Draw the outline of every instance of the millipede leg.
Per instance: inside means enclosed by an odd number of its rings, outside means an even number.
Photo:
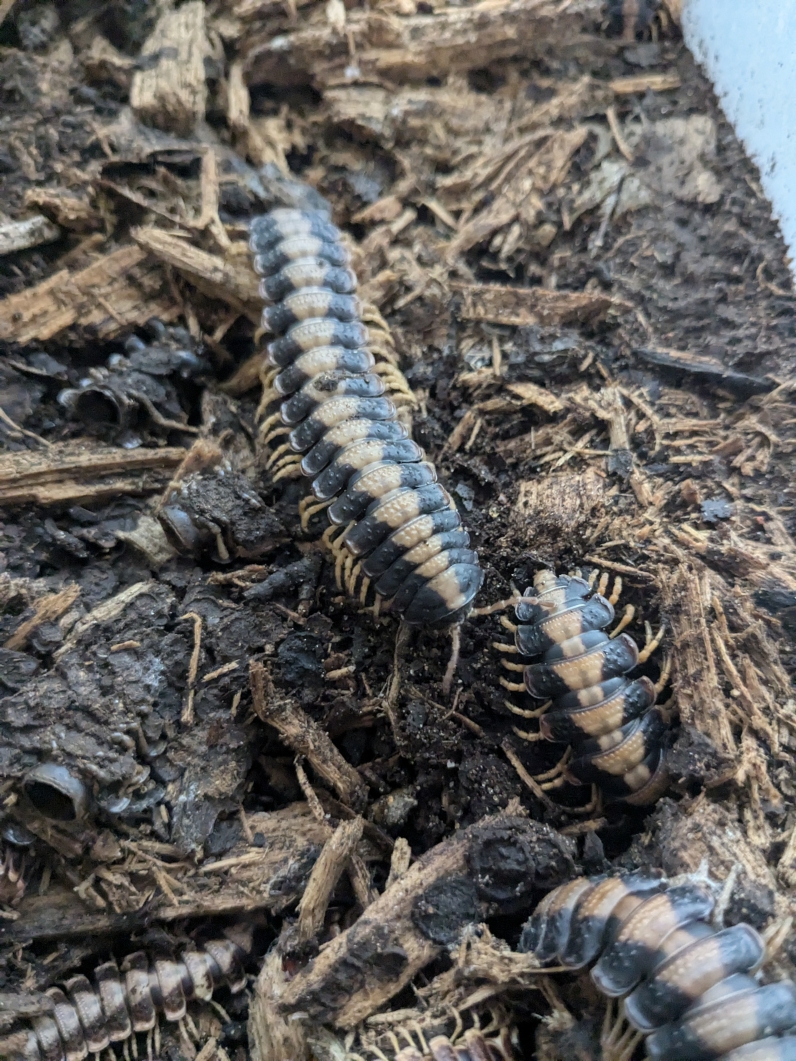
[[[512,623],[507,617],[501,616],[499,620],[500,624],[506,629],[515,634],[516,634],[518,628],[517,624]]]
[[[300,517],[300,521],[302,530],[306,530],[310,520],[314,515],[330,506],[332,499],[320,502],[315,499],[314,495],[309,494],[299,502],[298,510]]]
[[[526,668],[526,664],[513,663],[503,659],[501,659],[501,665],[505,668],[511,671],[516,672],[523,673]]]
[[[457,623],[452,626],[451,631],[451,654],[446,669],[442,684],[443,694],[445,697],[449,696],[454,676],[459,662],[461,643],[461,624]]]
[[[597,586],[596,593],[602,596],[605,596],[610,578],[609,572],[603,572],[600,576]]]
[[[512,727],[514,733],[524,741],[532,743],[540,741],[545,739],[540,732],[532,732],[521,729],[515,726]]]
[[[571,757],[571,748],[568,748],[557,764],[551,769],[543,773],[534,776],[536,781],[546,781],[549,779],[556,778],[563,774],[565,768]]]
[[[500,642],[492,642],[490,646],[498,651],[510,654],[518,654],[518,649],[513,645]]]
[[[645,663],[658,647],[662,641],[665,630],[665,624],[662,623],[656,635],[653,638],[652,629],[649,623],[645,621],[645,646],[639,654],[638,663]]]
[[[552,704],[552,700],[548,700],[540,707],[536,709],[526,709],[520,708],[508,701],[504,701],[504,705],[514,714],[527,719],[538,719],[548,711]]]
[[[272,428],[285,426],[283,423],[280,412],[276,412],[269,415],[259,426],[259,431],[262,436]]]
[[[273,450],[265,463],[265,468],[270,468],[285,455],[294,453],[289,443],[283,443]]]
[[[301,454],[293,454],[289,456],[281,458],[272,476],[274,482],[284,478],[296,478],[302,476],[300,465],[301,463]]]
[[[668,683],[671,672],[672,663],[671,656],[667,654],[664,659],[660,674],[655,686],[656,697],[661,694]]]
[[[610,605],[615,605],[618,601],[621,595],[623,588],[623,582],[621,576],[617,575],[614,580],[613,587],[610,597],[608,598]],[[606,575],[606,586],[607,584],[607,573]]]
[[[371,584],[370,578],[364,575],[360,592],[360,604],[364,607],[366,603],[367,594]]]
[[[518,683],[508,682],[505,678],[499,678],[499,683],[502,687],[511,692],[522,692],[526,691],[525,683]]]
[[[488,616],[501,611],[516,607],[519,602],[523,599],[517,594],[491,605],[471,610],[471,615],[479,617]]]
[[[628,604],[625,608],[623,616],[615,628],[610,632],[609,637],[612,639],[619,635],[632,621],[635,616],[635,608],[632,604]]]

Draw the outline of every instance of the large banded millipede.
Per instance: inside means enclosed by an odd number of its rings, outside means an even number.
[[[187,1002],[193,999],[209,1001],[218,988],[225,985],[233,992],[242,991],[247,983],[243,963],[251,949],[252,935],[249,926],[237,925],[224,930],[224,938],[207,941],[200,949],[185,948],[177,958],[150,958],[143,950],[130,955],[120,965],[110,960],[94,970],[94,985],[83,975],[72,976],[59,987],[50,987],[46,993],[52,1004],[51,1012],[33,1018],[30,1027],[10,1034],[0,1041],[0,1057],[21,1061],[82,1061],[89,1053],[98,1055],[111,1044],[124,1043],[124,1056],[129,1059],[128,1044],[132,1042],[133,1056],[138,1057],[135,1035],[146,1032],[148,1039],[147,1051],[150,1058],[153,1037],[156,1054],[160,1053],[159,1014],[170,1022],[179,1022],[181,1033],[188,1035],[183,1024],[188,1021]]]
[[[373,332],[384,334],[383,322],[372,311],[364,321],[362,304],[354,294],[357,284],[341,234],[324,212],[282,208],[251,221],[250,244],[266,305],[263,314],[263,327],[275,336],[267,345],[268,369],[264,377],[262,444],[272,448],[268,462],[275,479],[305,476],[311,479],[311,493],[299,508],[304,528],[315,513],[326,512],[330,524],[322,538],[334,556],[337,583],[364,604],[372,588],[377,612],[382,605],[410,624],[457,623],[467,614],[484,576],[451,496],[437,481],[437,473],[399,419],[396,401],[410,393],[388,354],[377,361],[373,352]]]
[[[712,890],[697,880],[675,885],[642,873],[623,876],[579,878],[552,891],[541,902],[522,931],[519,949],[555,966],[554,971],[579,970],[595,962],[589,975],[601,994],[621,1002],[623,1017],[612,1024],[613,1006],[609,1006],[603,1037],[604,1055],[619,1061],[629,1061],[641,1037],[651,1061],[795,1061],[796,1047],[796,1034],[796,985],[790,979],[763,985],[754,977],[766,956],[766,943],[747,923],[719,929],[708,923],[716,905]]]
[[[649,657],[659,643],[663,630],[653,639],[648,628],[648,643],[641,653],[634,639],[621,631],[634,614],[631,608],[610,635],[604,631],[614,618],[614,605],[622,588],[620,582],[609,599],[602,595],[608,586],[605,576],[595,594],[590,583],[581,578],[541,570],[536,574],[533,586],[514,604],[519,625],[501,620],[514,634],[514,646],[495,642],[496,649],[529,657],[543,655],[543,662],[528,665],[505,662],[509,669],[522,672],[523,682],[500,681],[511,692],[525,692],[547,702],[537,709],[528,710],[506,703],[512,712],[526,718],[539,718],[539,733],[514,730],[526,741],[546,740],[568,744],[569,749],[557,769],[536,778],[543,789],[557,787],[564,783],[594,785],[610,799],[641,807],[657,800],[668,785],[665,750],[662,741],[668,725],[662,711],[655,706],[656,696],[667,680],[666,667],[656,686],[644,675],[630,680],[626,674]]]

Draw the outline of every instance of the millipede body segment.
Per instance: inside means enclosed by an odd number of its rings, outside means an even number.
[[[746,923],[719,930],[708,923],[714,907],[712,892],[697,882],[674,886],[639,872],[633,875],[599,878],[579,878],[548,893],[523,929],[519,949],[575,971],[594,962],[590,975],[597,988],[609,998],[622,999],[624,1015],[629,1024],[646,1037],[646,1052],[651,1061],[790,1061],[796,1058],[796,1034],[783,1034],[796,1029],[796,984],[789,980],[762,985],[753,977],[765,958],[765,941]]]
[[[0,1057],[16,1058],[20,1061],[80,1061],[90,1053],[98,1054],[112,1044],[128,1040],[137,1033],[157,1031],[158,1016],[162,1014],[167,1021],[178,1022],[185,1018],[189,999],[208,1000],[220,986],[225,985],[233,992],[241,991],[247,982],[242,963],[251,949],[251,933],[246,926],[235,926],[225,931],[225,938],[208,941],[199,949],[185,949],[177,959],[161,958],[150,959],[143,951],[131,954],[119,965],[114,961],[105,962],[94,971],[94,984],[81,974],[65,980],[63,987],[51,987],[46,993],[54,1004],[51,1012],[33,1019],[28,1030],[0,1042]]]
[[[276,407],[261,426],[266,445],[285,438],[270,457],[276,478],[299,473],[311,478],[312,505],[302,507],[303,517],[325,509],[331,525],[324,538],[335,556],[338,582],[364,602],[371,586],[378,606],[381,602],[411,624],[456,622],[468,611],[484,577],[452,498],[437,481],[436,471],[397,417],[396,404],[386,392],[394,366],[376,362],[355,290],[358,285],[339,231],[323,212],[280,208],[250,223],[250,245],[266,305],[262,325],[276,337],[266,346],[271,369],[264,384]]]
[[[639,649],[632,637],[623,633],[612,638],[604,631],[614,617],[614,606],[582,579],[541,570],[515,609],[519,624],[515,633],[516,650],[527,657],[543,655],[543,661],[523,668],[524,688],[534,697],[552,701],[550,709],[540,715],[540,735],[547,740],[570,744],[572,753],[565,767],[565,778],[575,784],[595,784],[610,798],[642,806],[657,800],[669,783],[662,740],[668,725],[655,705],[656,689],[648,677],[629,679],[627,675],[639,661]]]

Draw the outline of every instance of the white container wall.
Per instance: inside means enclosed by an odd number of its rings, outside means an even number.
[[[713,82],[727,117],[760,170],[763,188],[771,201],[792,259],[796,259],[796,0],[685,0],[682,24],[686,42]]]

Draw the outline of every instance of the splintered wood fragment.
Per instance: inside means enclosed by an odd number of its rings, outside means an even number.
[[[85,268],[75,273],[65,268],[36,286],[9,296],[0,302],[0,340],[24,345],[53,338],[66,329],[76,327],[99,339],[110,339],[155,317],[168,323],[179,314],[179,308],[165,293],[164,274],[161,265],[140,248],[130,244],[100,257]]]
[[[228,260],[199,249],[184,239],[154,227],[133,229],[132,235],[137,243],[157,258],[181,272],[200,291],[212,298],[221,299],[240,311],[249,315],[254,322],[259,322],[259,282],[247,255]]]
[[[145,124],[184,136],[190,135],[199,121],[204,119],[207,99],[204,62],[210,51],[205,25],[205,10],[203,0],[190,0],[175,10],[168,10],[160,18],[142,50],[142,59],[149,59],[134,75],[130,95],[130,102],[136,116]]]
[[[605,318],[609,313],[624,314],[634,308],[625,301],[597,293],[557,291],[540,288],[523,288],[500,285],[454,285],[453,289],[462,298],[457,315],[464,320],[484,321],[518,326],[539,325],[562,325],[578,323],[593,323]]]
[[[321,930],[332,893],[363,833],[363,821],[360,816],[340,824],[324,846],[323,850],[314,867],[298,908],[298,944],[304,945],[314,938]]]
[[[128,450],[104,445],[96,445],[82,440],[77,442],[55,443],[45,451],[25,451],[0,455],[0,505],[25,504],[33,503],[46,505],[107,498],[119,495],[143,494],[158,491],[185,455],[185,449],[178,447]]]
[[[678,73],[651,73],[650,74],[622,77],[614,79],[609,82],[609,87],[616,95],[627,95],[649,91],[668,91],[678,89],[682,83]]]
[[[356,1026],[404,988],[419,971],[460,938],[465,929],[497,910],[517,909],[523,895],[535,886],[548,887],[571,876],[573,845],[550,828],[519,816],[515,804],[506,811],[476,823],[430,850],[400,876],[394,877],[389,887],[348,930],[328,942],[312,963],[298,972],[276,999],[281,1014],[304,1013],[312,1023],[331,1023],[346,1028]],[[269,985],[258,980],[258,994],[273,999]]]
[[[57,593],[48,595],[39,599],[34,606],[34,615],[20,624],[6,641],[3,647],[10,650],[17,650],[22,649],[31,633],[38,627],[46,622],[51,622],[57,619],[66,612],[77,599],[81,591],[79,585],[73,583]]]
[[[356,769],[346,761],[327,735],[302,709],[295,701],[276,698],[268,673],[260,661],[252,661],[250,669],[250,682],[254,710],[260,719],[277,729],[285,743],[298,754],[305,756],[317,774],[333,787],[344,803],[356,810],[366,805],[367,787]]]
[[[57,240],[61,234],[60,229],[41,214],[21,220],[0,222],[0,256]]]
[[[349,84],[352,77],[346,73],[355,64],[358,80],[367,83],[422,81],[431,76],[440,78],[518,55],[529,58],[588,29],[601,17],[602,0],[572,0],[562,7],[560,0],[485,0],[465,7],[445,6],[430,13],[402,16],[376,8],[346,11],[346,33],[341,33],[329,22],[304,25],[293,33],[274,35],[269,25],[261,32],[244,36],[243,45],[250,83],[295,83],[297,77],[310,76],[319,87]]]
[[[102,215],[86,199],[66,193],[58,189],[45,188],[28,190],[25,196],[26,205],[39,207],[43,211],[59,225],[76,232],[83,233],[100,229],[103,225]]]
[[[305,1027],[302,1021],[291,1019],[292,1014],[284,1014],[280,1008],[280,1002],[288,982],[281,951],[275,947],[268,953],[258,976],[249,1009],[248,1033],[249,1049],[252,1061],[283,1061],[288,1058],[292,1061],[308,1061],[310,1054],[307,1043]]]
[[[671,623],[673,640],[671,681],[682,723],[695,729],[709,740],[712,746],[712,762],[703,769],[709,785],[719,784],[735,774],[738,760],[738,750],[730,725],[729,708],[719,677],[716,657],[709,626],[713,585],[721,580],[699,563],[693,565],[682,563],[661,584],[662,610]]]
[[[535,405],[551,415],[562,411],[566,407],[553,393],[531,382],[521,381],[514,383],[506,383],[506,389],[521,399],[524,405]]]
[[[236,914],[262,909],[277,912],[294,905],[303,893],[313,867],[329,835],[329,824],[317,821],[303,800],[272,812],[259,812],[246,816],[251,833],[264,846],[253,846],[243,838],[216,863],[204,862],[198,869],[184,864],[171,864],[148,855],[146,842],[124,842],[130,859],[137,864],[136,878],[143,890],[127,889],[114,898],[115,909],[93,910],[70,888],[53,884],[46,895],[27,893],[19,903],[20,920],[13,922],[0,921],[0,944],[22,941],[71,938],[87,934],[113,934],[157,921]],[[188,886],[174,901],[160,890],[150,867],[158,865],[179,875],[179,880]],[[109,867],[115,872],[124,872],[127,862]],[[215,872],[201,872],[216,866]]]

